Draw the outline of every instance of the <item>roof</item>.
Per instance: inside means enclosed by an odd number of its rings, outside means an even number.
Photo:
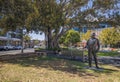
[[[0,36],[0,40],[8,40],[17,41],[21,41],[21,39],[15,38],[11,38]]]

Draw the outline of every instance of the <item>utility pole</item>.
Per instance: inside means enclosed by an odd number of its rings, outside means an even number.
[[[25,52],[23,51],[24,49],[24,35],[26,34],[26,30],[24,25],[21,30],[21,46],[22,44],[21,53]]]
[[[25,52],[23,51],[24,47],[23,49],[24,45],[23,33],[23,27],[21,30],[21,46],[22,44],[21,53]]]

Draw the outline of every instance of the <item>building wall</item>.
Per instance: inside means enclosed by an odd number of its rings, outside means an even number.
[[[81,33],[82,31],[82,33],[86,33],[88,30],[92,30],[92,32],[96,33],[97,37],[99,36],[103,29],[107,28],[111,28],[111,26],[107,24],[103,23],[101,24],[99,24],[99,28],[92,27],[92,28],[85,27],[85,26],[81,28],[76,28],[78,27],[73,28],[73,30],[78,31]],[[81,44],[83,48],[86,44],[86,41],[83,40]]]
[[[85,27],[85,26],[81,28],[75,27],[74,26],[73,30],[78,31],[84,33],[85,33],[89,30],[93,30],[94,31],[98,34],[104,29],[106,28],[110,28],[111,26],[105,23],[101,23],[103,24],[99,24],[99,28],[92,27],[92,28]]]
[[[8,31],[7,33],[3,34],[0,35],[0,46],[3,45],[1,46],[6,45],[11,45],[15,46],[20,45],[21,39],[20,38],[20,34],[16,32]],[[0,31],[2,31],[1,29]]]
[[[103,29],[107,28],[111,28],[111,26],[107,24],[99,24],[99,27],[97,28],[93,27],[91,28],[83,27],[83,28],[82,32],[85,33],[89,30],[91,30],[97,34],[95,35],[99,35],[102,31]]]

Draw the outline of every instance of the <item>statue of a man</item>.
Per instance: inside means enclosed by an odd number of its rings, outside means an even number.
[[[89,67],[92,67],[92,55],[93,55],[96,67],[97,68],[99,68],[96,54],[99,50],[100,49],[100,45],[99,41],[96,37],[96,35],[97,34],[93,33],[92,32],[91,37],[92,38],[88,39],[86,46],[88,50],[88,57]]]

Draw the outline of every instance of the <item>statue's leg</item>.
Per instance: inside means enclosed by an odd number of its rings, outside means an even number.
[[[96,68],[100,68],[98,66],[98,62],[97,58],[96,53],[95,51],[91,52],[93,53],[94,60],[95,62]]]
[[[92,53],[90,49],[88,51],[88,57],[89,67],[93,66],[92,65]]]

